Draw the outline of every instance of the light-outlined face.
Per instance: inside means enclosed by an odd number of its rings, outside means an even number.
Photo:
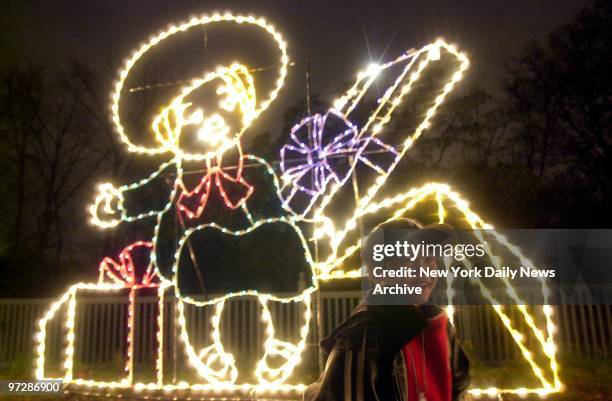
[[[220,67],[215,71],[193,81],[181,90],[180,94],[171,101],[153,120],[152,126],[157,142],[176,155],[187,160],[201,160],[220,155],[227,150],[237,145],[243,133],[257,115],[254,81],[247,68],[239,63],[228,67]]]

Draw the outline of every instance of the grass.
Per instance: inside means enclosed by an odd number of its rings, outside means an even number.
[[[564,388],[561,393],[548,396],[546,400],[557,401],[612,401],[612,358],[585,359],[573,357],[561,359],[559,372]],[[472,363],[471,373],[474,385],[483,388],[490,387],[494,384],[498,387],[512,387],[516,388],[532,386],[539,387],[535,377],[529,367],[524,364],[516,362],[512,363],[481,363]],[[505,401],[520,401],[542,400],[539,396],[521,397],[517,395],[504,395],[500,398]]]

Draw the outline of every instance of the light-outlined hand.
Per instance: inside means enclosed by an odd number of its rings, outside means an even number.
[[[122,192],[110,183],[104,183],[99,185],[97,194],[93,203],[90,207],[91,219],[91,223],[102,228],[109,228],[117,226],[121,221],[121,213],[120,211],[123,200]]]

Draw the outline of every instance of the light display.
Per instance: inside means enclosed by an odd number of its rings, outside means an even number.
[[[162,398],[188,390],[190,395],[224,399],[229,395],[298,394],[306,387],[302,384],[286,384],[304,351],[312,317],[311,296],[318,288],[317,280],[360,277],[359,268],[347,268],[345,262],[359,250],[359,243],[351,240],[361,218],[376,213],[385,213],[386,220],[402,216],[432,197],[438,204],[437,222],[447,221],[448,204],[459,210],[471,228],[493,228],[478,217],[459,196],[446,185],[433,183],[380,200],[377,195],[410,147],[430,125],[434,115],[469,65],[467,57],[453,46],[439,40],[418,50],[409,51],[389,63],[370,66],[325,115],[314,115],[301,121],[291,130],[289,143],[281,149],[280,180],[269,162],[241,151],[240,139],[254,120],[274,101],[283,85],[289,62],[286,45],[280,34],[263,19],[226,13],[199,17],[169,28],[153,37],[130,56],[120,73],[112,95],[111,118],[128,151],[143,155],[169,155],[171,159],[141,181],[117,187],[110,183],[102,183],[90,209],[92,223],[105,229],[147,218],[156,219],[155,232],[151,241],[134,243],[121,253],[117,261],[107,257],[101,262],[99,283],[76,283],[48,310],[38,324],[35,377],[41,379],[49,378],[45,369],[45,347],[47,324],[63,306],[67,309],[63,380],[86,394],[109,394],[125,390],[145,393],[147,398]],[[247,65],[236,63],[203,73],[178,90],[175,97],[152,119],[151,129],[156,146],[137,144],[123,124],[120,111],[121,95],[130,72],[147,52],[177,34],[209,24],[224,24],[231,27],[250,26],[267,34],[279,53],[277,76],[267,97],[260,99],[255,92],[256,83]],[[282,296],[247,288],[202,300],[182,293],[178,279],[183,251],[192,236],[212,230],[232,238],[244,236],[270,225],[294,232],[303,253],[303,260],[310,268],[312,284],[292,295]],[[115,381],[74,379],[73,369],[77,291],[86,290],[106,293],[130,289],[129,327],[133,327],[135,290],[146,287],[157,288],[159,307],[157,339],[156,381],[152,383],[133,383],[133,330],[129,331],[126,376]],[[239,373],[234,355],[225,350],[219,329],[226,300],[246,296],[257,297],[261,310],[261,319],[265,327],[264,354],[255,366],[255,383],[238,383]],[[542,384],[540,388],[498,389],[472,389],[471,394],[493,396],[504,392],[520,394],[537,393],[543,395],[560,390],[552,308],[543,306],[547,331],[539,328],[530,312],[507,280],[505,289],[517,302],[521,314],[549,361],[550,374],[539,365],[505,310],[482,283],[478,283]],[[413,132],[407,134],[401,146],[390,146],[377,137],[391,120],[394,111],[410,93],[428,65],[440,59],[444,51],[459,64]],[[164,300],[166,290],[171,288],[177,296],[177,321],[183,346],[189,361],[203,382],[165,384],[164,371]],[[259,166],[273,182],[279,202],[287,215],[255,219],[247,203],[256,189],[243,175],[246,164]],[[375,171],[376,179],[357,199],[355,211],[343,222],[335,222],[326,213],[334,199],[354,172],[362,166]],[[270,302],[297,303],[304,309],[299,342],[292,343],[276,338]],[[163,175],[171,168],[175,171],[167,192],[167,201],[160,209],[132,212],[125,200]],[[197,351],[190,340],[184,308],[185,302],[200,307],[213,307],[211,344]],[[400,71],[365,121],[358,125],[351,122],[352,114],[381,73],[399,65]],[[205,219],[204,213],[212,196],[219,196],[230,213],[242,214],[247,222],[244,227],[231,227]],[[172,258],[159,253],[158,244],[170,216],[176,216],[184,223],[173,243],[163,245],[171,250]],[[140,278],[129,253],[139,246],[151,250],[150,264]],[[186,185],[184,163],[201,160],[204,172],[193,189]],[[217,109],[206,110],[189,97],[198,91],[217,99]],[[494,232],[494,241],[528,264],[522,253],[502,236]],[[330,251],[313,261],[308,240],[327,245]],[[180,139],[195,129],[198,140],[186,147]],[[304,223],[314,225],[314,238],[305,238],[301,227]],[[501,263],[490,247],[487,254],[496,263]],[[293,199],[305,195],[306,202],[293,204]],[[284,360],[280,366],[272,367],[270,360]],[[383,155],[384,162],[370,157],[374,153]],[[448,282],[448,295],[452,299],[452,282]],[[447,309],[452,320],[453,307]],[[227,161],[237,155],[235,163]],[[541,281],[547,296],[546,283]]]
[[[276,98],[284,83],[289,62],[286,44],[279,32],[263,18],[226,13],[222,14],[204,15],[179,24],[170,26],[141,45],[127,60],[119,74],[119,79],[115,85],[112,96],[111,117],[117,131],[121,139],[127,146],[129,151],[148,154],[157,154],[169,152],[174,145],[161,141],[157,147],[148,147],[136,144],[132,142],[123,125],[120,114],[120,101],[125,82],[132,69],[147,52],[180,32],[186,32],[195,28],[213,24],[247,25],[260,28],[272,38],[280,53],[280,62],[276,83],[266,99],[260,102],[258,106],[251,107],[252,97],[252,87],[248,87],[241,90],[244,84],[235,85],[237,76],[239,79],[244,70],[239,67],[226,67],[220,66],[217,74],[213,73],[204,74],[204,78],[195,80],[193,84],[184,88],[186,92],[211,80],[214,75],[223,76],[223,80],[228,84],[221,92],[227,95],[227,99],[221,104],[222,110],[234,106],[240,97],[240,107],[244,107],[243,112],[244,117],[243,122],[245,127],[270,105]],[[193,157],[203,159],[207,156],[196,152]],[[192,157],[188,153],[187,158]]]
[[[283,146],[281,150],[281,161],[280,165],[283,180],[286,184],[282,189],[283,205],[294,213],[305,216],[315,204],[331,182],[336,186],[342,186],[350,176],[350,169],[343,166],[348,157],[352,157],[356,163],[363,163],[381,174],[385,174],[390,165],[396,161],[398,154],[394,148],[385,144],[376,137],[358,138],[357,128],[340,113],[332,109],[324,115],[316,114],[309,118],[305,118],[290,131],[291,143]],[[387,152],[391,156],[387,166],[374,163],[368,159],[368,152]],[[298,193],[306,195],[308,200],[300,211],[296,206],[292,207],[291,202]],[[340,132],[329,132],[330,119],[340,125]]]

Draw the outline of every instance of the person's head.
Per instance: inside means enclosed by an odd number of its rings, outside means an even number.
[[[410,245],[427,244],[441,244],[448,240],[450,226],[443,224],[424,226],[416,220],[404,218],[387,221],[378,225],[370,232],[364,243],[364,263],[367,269],[371,289],[377,284],[388,287],[396,285],[421,289],[413,293],[400,296],[402,303],[417,304],[424,304],[428,301],[437,282],[437,278],[421,275],[421,267],[437,270],[441,264],[439,258],[422,254],[422,252],[414,253]],[[408,276],[408,269],[412,269],[416,273],[413,277]],[[392,272],[399,272],[399,277],[390,277]],[[384,301],[393,302],[393,298]]]

